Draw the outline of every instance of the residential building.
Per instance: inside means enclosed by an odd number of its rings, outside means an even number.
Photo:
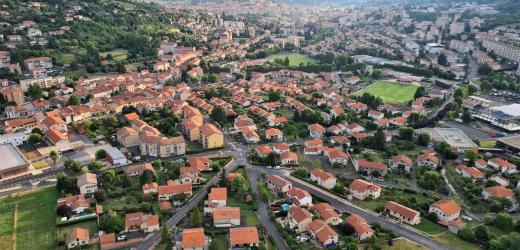
[[[508,200],[514,201],[515,199],[514,192],[510,189],[500,186],[496,186],[492,187],[488,187],[484,188],[482,194],[483,198],[487,200],[501,198],[510,199]]]
[[[336,181],[337,179],[334,175],[319,168],[316,168],[311,171],[311,176],[310,174],[311,181],[314,181],[319,185],[327,189],[332,189],[336,185]]]
[[[89,232],[89,230],[84,228],[76,227],[67,235],[66,240],[66,244],[68,249],[77,248],[82,246],[87,245],[90,243]]]
[[[209,194],[208,195],[208,206],[217,207],[224,207],[226,206],[227,196],[227,188],[223,187],[225,188],[211,188],[211,190]]]
[[[13,102],[17,105],[21,105],[21,104],[25,103],[25,99],[23,91],[20,86],[12,86],[8,87],[5,87],[0,90],[0,92],[5,100],[8,102]]]
[[[212,124],[210,124],[206,123],[200,127],[200,138],[199,142],[202,144],[204,149],[220,148],[224,146],[224,134],[217,128]]]
[[[304,190],[299,188],[293,187],[287,191],[287,196],[292,199],[293,203],[299,206],[312,206],[312,197],[308,192]]]
[[[328,224],[337,225],[341,223],[342,221],[339,214],[336,211],[329,203],[319,203],[314,206],[316,211],[322,220],[323,220]]]
[[[391,159],[389,164],[390,168],[394,171],[404,171],[409,173],[413,164],[413,161],[405,155],[401,154],[396,156],[395,156]]]
[[[292,183],[283,178],[277,175],[272,175],[267,178],[267,180],[268,188],[275,191],[285,193],[292,189]]]
[[[314,138],[321,138],[325,134],[326,130],[324,127],[319,124],[310,124],[312,125],[308,125],[308,129],[311,137]]]
[[[136,212],[134,213],[126,214],[125,219],[125,232],[131,232],[140,230],[146,233],[154,232],[159,230],[159,216],[157,215],[151,215],[147,214],[147,215],[143,214],[143,212]]]
[[[282,141],[283,139],[283,132],[280,130],[276,128],[270,128],[265,131],[265,136],[267,140],[276,141]]]
[[[156,172],[151,163],[147,162],[148,163],[143,163],[133,164],[125,167],[124,170],[123,170],[126,175],[130,177],[135,176],[140,176],[142,175],[144,171],[151,171],[155,176]]]
[[[308,224],[310,235],[319,242],[325,247],[329,246],[334,245],[339,242],[339,238],[336,232],[322,220],[315,220]]]
[[[363,200],[367,198],[372,199],[376,199],[380,196],[381,192],[381,187],[372,183],[366,181],[361,179],[357,179],[353,180],[349,187],[350,194],[354,197],[360,200]]]
[[[364,240],[369,239],[373,235],[375,231],[371,228],[366,219],[356,214],[352,214],[346,218],[346,223],[350,225],[352,228],[354,232],[354,236],[358,238],[358,240]]]
[[[404,222],[408,224],[413,225],[419,224],[421,220],[419,212],[402,205],[392,201],[388,201],[385,206],[385,211],[387,211],[391,216],[395,217],[400,220],[398,221]]]
[[[312,221],[312,215],[307,209],[297,206],[293,206],[288,210],[287,217],[288,222],[290,229],[294,229],[298,232],[303,232],[307,231],[309,223],[313,222]]]
[[[465,177],[470,178],[474,181],[477,180],[482,180],[485,178],[485,174],[481,172],[481,171],[474,167],[468,167],[461,164],[458,164],[455,169],[457,173],[458,173]]]
[[[213,222],[215,227],[229,227],[240,226],[240,208],[238,207],[224,207],[220,208],[218,207],[213,210]]]
[[[513,164],[512,163],[497,157],[498,158],[493,158],[489,160],[488,160],[487,164],[496,170],[501,171],[499,172],[510,174],[515,173],[519,170],[517,170],[517,166]]]
[[[209,239],[204,233],[204,229],[202,228],[193,228],[189,229],[184,229],[182,232],[182,238],[180,248],[183,250],[207,250],[209,247]]]
[[[229,244],[231,248],[255,248],[259,247],[259,241],[260,243],[257,227],[253,226],[251,227],[245,227],[231,228],[229,231]]]
[[[280,155],[281,164],[284,165],[298,165],[299,163],[297,154],[293,152],[285,152]]]
[[[425,153],[423,154],[418,156],[416,160],[418,166],[426,166],[432,168],[436,168],[439,164],[440,163],[439,158],[432,153]]]
[[[440,200],[430,205],[429,209],[429,213],[433,213],[437,215],[437,219],[440,221],[447,222],[455,220],[459,218],[461,209],[459,205],[454,201],[450,199],[446,199],[444,200]]]
[[[93,194],[97,189],[97,178],[95,174],[91,173],[83,173],[85,174],[80,175],[77,180],[77,186],[80,191],[81,194]]]
[[[388,168],[386,164],[374,162],[372,162],[364,160],[355,160],[354,167],[357,171],[366,171],[370,174],[373,175],[374,172],[378,172],[380,176],[384,176],[386,173]]]
[[[184,184],[176,183],[172,180],[168,180],[166,185],[162,186],[159,186],[157,189],[158,196],[158,200],[162,201],[165,200],[169,200],[176,195],[183,194],[190,196],[192,193],[192,184]]]

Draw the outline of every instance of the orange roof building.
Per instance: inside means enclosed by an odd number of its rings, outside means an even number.
[[[204,229],[202,228],[195,228],[191,229],[184,229],[182,233],[182,241],[181,243],[182,249],[205,249],[207,248],[208,240],[204,233]]]
[[[429,213],[433,213],[437,215],[437,219],[440,221],[449,222],[447,221],[452,221],[458,219],[460,215],[461,207],[454,201],[450,199],[443,199],[445,200],[440,200],[432,204],[429,209]]]
[[[253,226],[254,227],[245,227],[231,228],[229,232],[229,238],[230,246],[234,248],[253,247],[258,247],[259,245],[259,237],[257,228]]]

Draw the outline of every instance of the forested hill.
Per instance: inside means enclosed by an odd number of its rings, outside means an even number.
[[[1,0],[0,10],[5,14],[0,15],[0,23],[6,23],[10,25],[0,26],[0,30],[4,37],[11,35],[20,35],[24,41],[16,43],[16,49],[8,48],[4,42],[0,50],[9,50],[13,59],[21,64],[24,58],[35,56],[50,56],[56,65],[64,64],[79,67],[87,66],[90,71],[100,71],[102,59],[100,54],[118,49],[125,50],[127,60],[136,59],[155,56],[159,44],[162,37],[168,37],[176,40],[180,39],[190,45],[198,45],[198,41],[193,37],[184,35],[181,27],[174,25],[178,20],[179,14],[166,13],[161,6],[129,0],[44,0],[37,3],[31,1],[9,0]],[[48,44],[31,44],[26,34],[27,28],[17,29],[25,20],[34,22],[30,27],[41,31]]]

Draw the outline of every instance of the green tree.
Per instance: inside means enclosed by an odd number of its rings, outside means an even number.
[[[440,53],[438,56],[437,61],[439,65],[443,65],[444,66],[448,65],[448,63],[446,55],[444,53]]]
[[[514,221],[511,215],[510,215],[506,213],[498,213],[496,216],[495,221],[495,225],[499,228],[506,230],[509,230],[513,228],[514,226]]]
[[[78,105],[82,102],[81,101],[79,97],[75,95],[71,95],[69,98],[68,104],[71,105]]]
[[[423,86],[419,86],[421,87],[418,87],[414,95],[414,98],[417,98],[422,97],[426,95],[426,90]]]
[[[400,138],[404,140],[411,141],[413,140],[414,129],[409,127],[399,128],[399,134]]]
[[[519,248],[518,242],[520,242],[520,233],[514,232],[506,235],[502,235],[499,237],[490,241],[488,249],[493,250],[518,250]]]
[[[430,134],[426,133],[421,133],[418,137],[418,143],[420,146],[424,146],[424,147],[428,146],[431,140]]]
[[[191,212],[190,215],[191,219],[191,223],[193,226],[197,226],[201,225],[202,221],[201,215],[200,214],[200,210],[199,212],[198,208],[194,208]]]
[[[122,219],[114,212],[110,213],[110,212],[102,215],[100,219],[100,230],[102,230],[106,232],[107,233],[116,233],[116,234],[120,232],[124,229],[124,223]]]
[[[53,161],[55,165],[57,162],[61,157],[60,153],[56,152],[58,151],[52,150],[50,153],[50,157]]]
[[[475,239],[476,239],[481,242],[486,242],[490,240],[490,235],[489,231],[487,227],[483,225],[480,225],[476,227],[474,233]]]
[[[270,102],[279,101],[281,98],[281,93],[279,91],[275,91],[271,90],[268,94],[268,98]]]
[[[105,159],[106,157],[106,151],[104,149],[100,149],[96,151],[95,154],[95,158],[98,160]]]
[[[483,75],[488,75],[494,70],[487,64],[483,64],[478,67],[478,74]]]
[[[29,139],[28,139],[30,143],[35,144],[40,143],[42,140],[42,135],[38,133],[32,133],[29,137]]]
[[[156,175],[155,177],[155,173],[148,169],[144,171],[143,172],[140,177],[140,181],[141,185],[143,185],[155,181]]]
[[[478,157],[478,153],[475,151],[473,150],[469,150],[465,152],[464,157],[468,159],[472,162],[474,162]]]
[[[458,235],[460,238],[466,241],[472,242],[474,239],[474,234],[472,230],[468,227],[467,226],[459,230]]]
[[[34,84],[29,86],[27,92],[28,96],[29,96],[34,99],[41,99],[43,96],[43,91],[42,89],[39,85],[35,84]]]
[[[172,239],[171,234],[166,224],[163,224],[162,229],[161,238],[161,242],[166,243],[166,242],[170,242]]]
[[[375,79],[380,79],[383,73],[383,70],[381,69],[373,69],[372,73],[372,77]]]
[[[65,165],[66,168],[70,169],[75,172],[77,173],[81,171],[82,166],[80,162],[78,161],[71,160],[67,160],[64,165]]]
[[[87,166],[88,169],[92,171],[95,170],[101,169],[104,165],[100,162],[96,161],[92,161],[94,162],[90,162]]]
[[[223,125],[227,120],[226,110],[221,106],[215,106],[212,110],[211,114],[210,115],[215,121],[221,125]]]

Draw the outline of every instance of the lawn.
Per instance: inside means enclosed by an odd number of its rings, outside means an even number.
[[[32,192],[26,193],[12,197],[5,198],[0,200],[0,212],[1,216],[0,220],[2,227],[0,227],[0,249],[54,249],[56,245],[55,203],[57,195],[56,188],[52,187],[39,190]],[[14,236],[16,240],[16,246],[12,246]]]
[[[244,210],[246,211],[241,211],[242,215],[245,216],[246,220],[248,226],[255,226],[260,224],[260,222],[257,216],[254,211],[248,210]]]
[[[406,104],[413,99],[416,91],[419,86],[414,85],[410,84],[404,84],[393,82],[384,81],[380,81],[373,84],[366,88],[354,93],[354,95],[361,95],[364,93],[369,93],[375,96],[380,97],[385,103]]]
[[[276,59],[280,59],[284,60],[287,56],[289,59],[289,66],[298,66],[301,64],[311,64],[316,62],[317,61],[313,59],[306,55],[297,53],[278,53],[267,58],[272,60]]]
[[[478,250],[482,248],[478,245],[474,244],[470,242],[465,241],[448,231],[434,236],[433,239],[441,243],[449,245],[454,248],[460,250]]]
[[[98,231],[97,220],[93,220],[85,221],[64,227],[58,228],[58,240],[61,241],[65,241],[66,237],[68,233],[72,232],[73,229],[77,227],[89,230],[89,234],[92,234],[97,232]]]
[[[485,148],[494,148],[496,145],[497,141],[495,140],[483,140],[479,141],[479,143],[480,147]]]
[[[100,53],[100,56],[104,58],[105,57],[109,54],[113,55],[112,56],[112,60],[117,62],[126,60],[127,59],[128,51],[123,49],[116,49],[116,50],[105,52]]]
[[[447,229],[425,218],[422,218],[420,223],[416,225],[413,225],[413,227],[427,233],[431,235],[436,235],[445,232]]]
[[[357,201],[356,199],[356,203],[360,206],[366,209],[373,211],[380,207],[384,207],[386,203],[386,201],[371,200]]]
[[[227,235],[225,234],[220,234],[222,235],[217,235],[214,237],[212,239],[211,245],[215,245],[216,247],[211,249],[228,249],[228,244]]]
[[[405,239],[397,239],[393,241],[393,245],[389,246],[386,242],[386,241],[380,243],[380,247],[381,245],[383,250],[426,250],[427,248]]]

